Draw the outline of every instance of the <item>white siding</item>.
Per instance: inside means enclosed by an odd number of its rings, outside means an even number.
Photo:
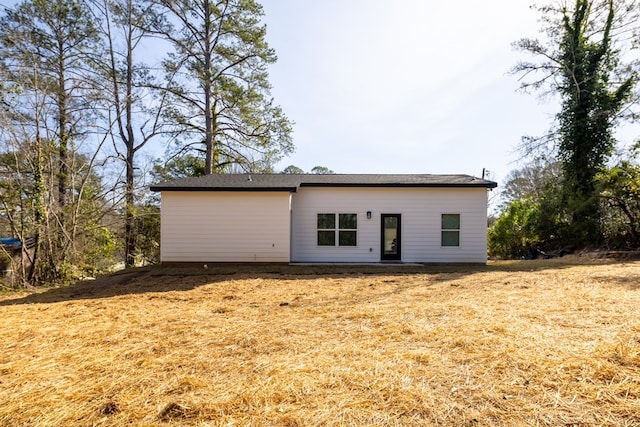
[[[162,196],[161,221],[161,262],[289,262],[290,250],[290,192],[185,192],[163,191]]]
[[[445,263],[454,262],[487,263],[487,188],[316,188],[302,187],[292,196],[292,250],[291,261],[296,262],[380,262],[381,214],[401,214],[401,244],[402,262]],[[358,245],[354,247],[317,247],[317,213],[356,213],[358,217]],[[441,217],[443,213],[460,214],[460,247],[441,247]],[[372,219],[366,219],[366,211],[372,211]]]

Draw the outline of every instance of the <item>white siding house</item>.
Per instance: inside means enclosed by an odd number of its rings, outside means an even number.
[[[162,193],[161,218],[161,262],[169,262],[290,262],[290,192],[205,192],[169,191]]]
[[[292,243],[291,262],[339,262],[347,260],[354,262],[379,262],[382,258],[382,214],[399,214],[400,222],[399,236],[401,261],[408,262],[438,263],[453,262],[485,263],[487,259],[487,188],[464,188],[460,189],[428,188],[303,188],[294,195],[292,205]],[[357,214],[356,246],[318,246],[317,241],[317,213],[353,213]],[[458,214],[460,219],[460,246],[441,246],[442,214]],[[367,212],[371,212],[371,218],[367,219]]]
[[[210,175],[205,177],[184,179],[152,186],[152,191],[161,191],[161,262],[333,262],[371,263],[382,262],[445,263],[487,263],[487,190],[497,186],[495,182],[462,175]]]

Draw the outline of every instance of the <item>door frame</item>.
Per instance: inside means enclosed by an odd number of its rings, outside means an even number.
[[[402,258],[402,252],[401,237],[402,233],[401,220],[401,214],[381,214],[381,222],[380,245],[381,249],[380,256],[381,261],[400,261]],[[385,233],[385,218],[396,218],[397,222],[396,250],[396,254],[389,254],[385,255],[385,243],[384,239]]]

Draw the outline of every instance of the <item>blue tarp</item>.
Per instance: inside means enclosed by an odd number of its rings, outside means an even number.
[[[13,246],[19,246],[22,244],[21,243],[20,239],[16,238],[0,238],[0,244],[4,245]]]

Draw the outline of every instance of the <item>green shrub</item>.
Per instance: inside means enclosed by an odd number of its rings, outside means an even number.
[[[488,236],[488,245],[489,255],[493,257],[510,258],[519,257],[525,252],[528,247],[535,246],[539,244],[541,240],[536,228],[540,214],[540,204],[529,199],[521,199],[510,202],[505,209],[494,223],[489,229]]]

